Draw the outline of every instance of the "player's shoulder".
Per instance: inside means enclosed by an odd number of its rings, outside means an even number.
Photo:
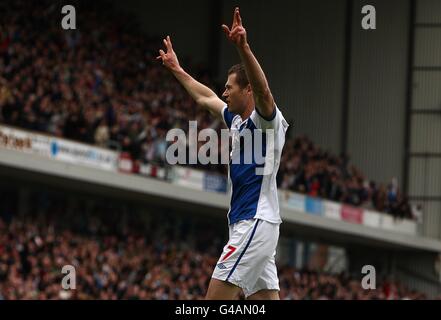
[[[273,113],[270,117],[266,117],[261,114],[257,108],[254,109],[250,117],[250,118],[256,126],[258,128],[272,128],[276,127],[281,126],[287,129],[289,125],[285,119],[282,113],[282,112],[276,104],[274,104],[274,109]]]

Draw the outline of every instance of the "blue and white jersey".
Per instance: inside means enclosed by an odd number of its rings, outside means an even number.
[[[222,117],[232,136],[232,149],[230,153],[229,172],[229,180],[231,188],[231,198],[228,216],[229,224],[248,219],[257,218],[273,223],[281,223],[277,191],[276,177],[285,140],[285,135],[289,125],[276,105],[273,115],[270,119],[266,119],[258,113],[257,109],[253,110],[249,118],[244,120],[239,115],[229,112],[227,104],[222,111]],[[257,174],[256,169],[264,172]],[[251,132],[252,142],[248,138]]]

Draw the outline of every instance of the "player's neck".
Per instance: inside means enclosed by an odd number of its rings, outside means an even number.
[[[241,119],[244,120],[248,119],[250,116],[254,109],[254,108],[252,105],[250,106],[244,110],[244,112],[240,114]]]

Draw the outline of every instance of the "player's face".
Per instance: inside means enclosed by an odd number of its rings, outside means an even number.
[[[250,95],[250,91],[248,87],[242,88],[239,86],[236,80],[236,75],[237,74],[233,73],[228,76],[228,79],[225,85],[225,90],[222,96],[225,100],[228,106],[229,111],[237,114],[241,114],[247,107],[248,100]]]

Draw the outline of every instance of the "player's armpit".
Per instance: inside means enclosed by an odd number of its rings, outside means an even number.
[[[258,93],[254,92],[254,97],[256,105],[256,110],[259,114],[262,117],[267,120],[270,120],[275,117],[276,107],[272,94],[268,88],[268,91],[263,93]]]

